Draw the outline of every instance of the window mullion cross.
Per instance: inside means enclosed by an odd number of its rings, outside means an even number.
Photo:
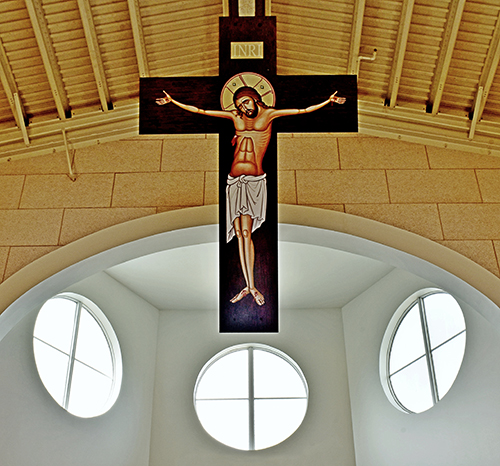
[[[248,379],[249,401],[249,451],[255,450],[255,409],[254,402],[255,404],[254,387],[254,360],[253,347],[248,347]]]
[[[434,406],[439,400],[438,389],[434,365],[432,355],[430,339],[429,331],[428,326],[425,309],[424,301],[421,297],[419,300],[419,307],[420,317],[422,328],[427,365],[431,388],[431,392]]]
[[[75,315],[74,325],[71,345],[70,348],[69,361],[65,387],[63,405],[65,409],[68,409],[71,386],[72,381],[75,358],[77,339],[79,329],[81,313],[82,304],[77,302],[77,307]]]

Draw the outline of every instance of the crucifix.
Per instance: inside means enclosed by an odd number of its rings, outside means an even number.
[[[279,332],[278,309],[277,164],[277,132],[357,132],[357,104],[356,75],[282,76],[276,74],[276,17],[264,16],[264,0],[255,0],[255,16],[238,16],[238,0],[229,2],[230,17],[220,17],[219,52],[219,77],[140,78],[140,134],[185,133],[219,133],[219,227],[220,287],[219,332]]]

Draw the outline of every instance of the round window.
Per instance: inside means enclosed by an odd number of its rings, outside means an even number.
[[[41,379],[46,389],[58,404],[72,414],[84,418],[95,417],[108,411],[117,399],[121,385],[122,373],[121,355],[117,338],[109,322],[99,308],[87,298],[71,293],[64,293],[49,299],[40,310],[35,323],[33,339],[35,362]]]
[[[380,363],[382,383],[390,401],[398,408],[409,413],[420,413],[432,407],[446,395],[456,379],[463,359],[466,342],[466,330],[464,317],[460,306],[452,296],[440,290],[430,289],[422,291],[408,299],[396,313],[387,330],[382,347]]]
[[[229,348],[216,355],[204,366],[199,375],[195,386],[194,401],[196,412],[203,427],[214,438],[224,444],[240,450],[258,450],[277,445],[293,434],[303,421],[306,412],[308,399],[308,387],[302,371],[292,359],[277,349],[262,344],[248,344]]]

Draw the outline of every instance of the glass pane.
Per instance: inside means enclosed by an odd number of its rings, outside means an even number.
[[[68,411],[77,416],[84,417],[92,417],[102,414],[105,410],[105,406],[110,394],[112,386],[112,380],[75,360],[69,400]]]
[[[295,369],[286,361],[282,358],[269,352],[255,349],[254,352],[254,395],[256,398],[289,397],[306,397],[306,390],[301,378]]]
[[[243,350],[230,353],[218,360],[207,369],[197,386],[196,399],[204,399],[241,398],[248,398],[248,350]]]
[[[36,365],[41,379],[45,387],[50,394],[59,405],[63,406],[64,394],[68,368],[69,356],[53,348],[38,340],[33,339],[34,349],[34,353]]]
[[[461,334],[432,352],[438,390],[439,399],[442,399],[450,389],[458,374],[463,358],[465,350],[466,338],[465,332]]]
[[[242,450],[249,450],[249,404],[248,400],[198,400],[196,403],[196,411],[201,424],[208,433],[217,440],[226,445]]]
[[[424,303],[431,345],[431,349],[436,347],[465,329],[465,322],[462,311],[456,300],[448,294],[444,293],[437,293],[424,298]]]
[[[112,358],[108,342],[101,328],[95,319],[86,309],[82,307],[79,328],[76,351],[75,358],[103,373],[109,377],[113,377],[113,369]]]
[[[74,301],[63,298],[52,298],[44,304],[39,312],[34,329],[34,336],[43,341],[55,347],[68,354],[70,350],[73,333],[75,316],[77,305]]]
[[[425,354],[425,350],[418,304],[417,302],[410,310],[403,319],[398,328],[391,347],[389,362],[389,373],[392,374],[403,367]]]
[[[426,359],[423,357],[417,361],[391,377],[390,380],[396,397],[403,406],[415,413],[420,413],[432,407],[433,403]]]
[[[295,432],[300,425],[305,415],[307,407],[307,400],[303,399],[299,400],[255,400],[255,450],[267,448],[277,444],[283,441]]]

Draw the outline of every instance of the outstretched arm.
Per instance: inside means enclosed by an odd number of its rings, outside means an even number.
[[[291,109],[275,110],[272,115],[272,119],[283,116],[302,114],[305,113],[310,113],[320,109],[330,103],[345,104],[346,98],[337,96],[337,91],[330,96],[327,100],[319,104],[314,105],[303,109]]]
[[[217,117],[231,119],[233,118],[233,113],[226,111],[206,110],[200,109],[191,105],[187,105],[177,101],[170,96],[167,92],[163,91],[166,96],[156,99],[156,103],[159,105],[164,105],[170,103],[170,102],[183,109],[193,113],[197,113]]]

